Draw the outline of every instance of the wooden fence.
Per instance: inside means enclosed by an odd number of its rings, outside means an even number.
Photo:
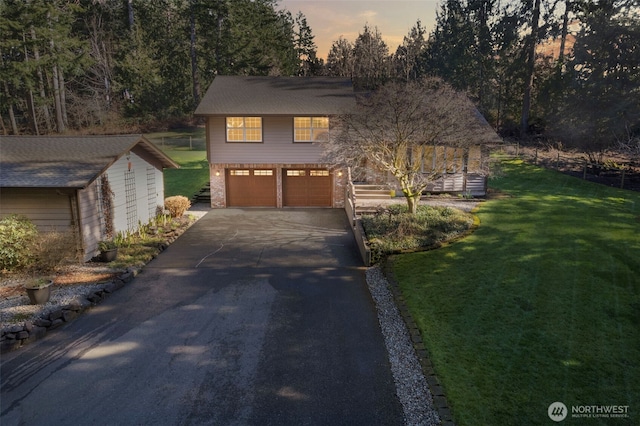
[[[629,176],[640,174],[640,165],[633,162],[624,162],[616,161],[604,154],[601,162],[592,162],[585,155],[575,154],[571,155],[559,150],[547,150],[539,148],[523,147],[516,143],[507,143],[495,147],[492,151],[492,161],[498,161],[502,159],[519,158],[530,163],[559,171],[568,172],[577,177],[587,180],[607,179],[614,186],[625,189],[625,184],[629,184]]]

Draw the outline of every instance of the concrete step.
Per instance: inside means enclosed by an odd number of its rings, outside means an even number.
[[[359,200],[384,200],[389,199],[391,198],[389,194],[356,194],[356,199]]]
[[[210,204],[211,200],[210,183],[208,183],[202,188],[201,188],[199,192],[192,197],[191,202],[192,204],[199,203],[206,203]]]
[[[357,184],[353,186],[356,199],[386,199],[390,198],[390,190],[388,187],[379,185]]]
[[[375,214],[380,212],[381,208],[378,206],[357,206],[355,210],[357,216],[359,216],[369,214]]]

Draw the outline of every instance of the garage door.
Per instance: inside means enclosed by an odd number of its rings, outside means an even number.
[[[227,206],[232,207],[276,207],[276,177],[275,170],[271,169],[227,169],[226,174]]]
[[[332,191],[331,176],[329,170],[323,169],[285,169],[283,172],[283,205],[291,207],[330,207],[332,199]]]

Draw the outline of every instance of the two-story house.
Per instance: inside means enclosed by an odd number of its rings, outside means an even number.
[[[210,169],[211,207],[344,207],[346,172],[333,165],[322,162],[323,144],[331,130],[331,118],[349,110],[356,104],[351,79],[331,77],[269,77],[217,76],[194,113],[206,117],[207,155]]]

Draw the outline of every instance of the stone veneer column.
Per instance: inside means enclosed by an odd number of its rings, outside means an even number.
[[[210,181],[211,203],[211,208],[222,208],[226,207],[225,180],[225,164],[210,164]]]
[[[345,208],[345,190],[347,183],[347,175],[346,170],[339,168],[331,170],[333,177],[333,208]]]

